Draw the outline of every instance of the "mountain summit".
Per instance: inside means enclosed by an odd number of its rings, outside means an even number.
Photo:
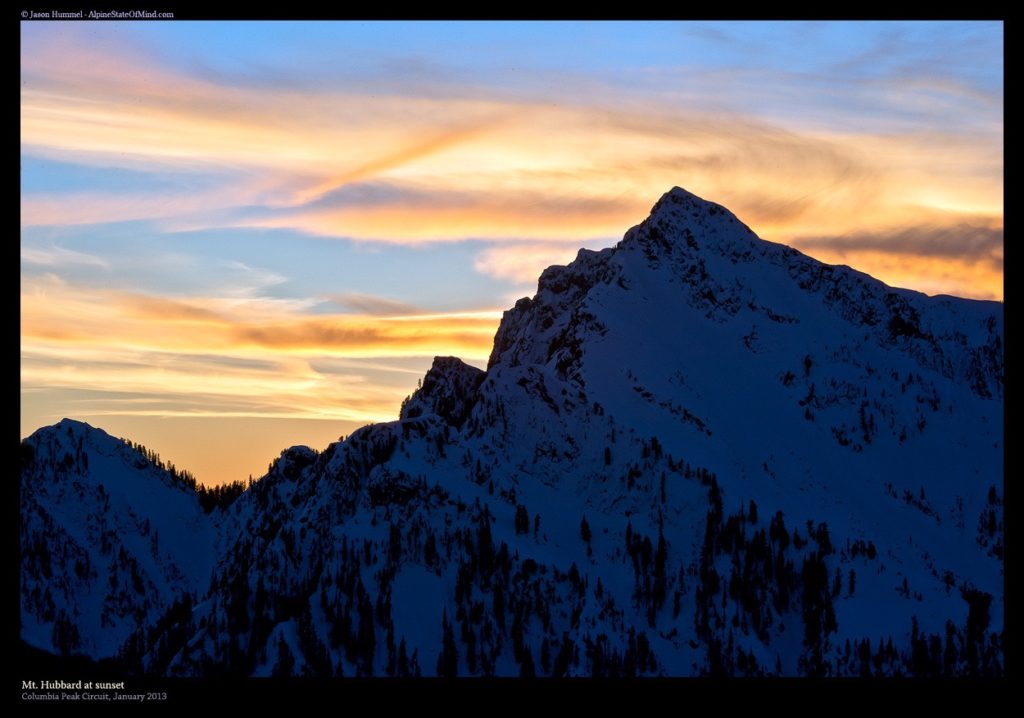
[[[1003,305],[895,289],[848,267],[826,265],[783,245],[763,241],[728,210],[675,187],[615,246],[543,271],[535,297],[521,299],[502,318],[486,373],[451,357],[437,358],[395,422],[367,426],[321,452],[293,446],[248,490],[211,503],[155,457],[85,425],[69,422],[41,429],[22,443],[22,636],[29,644],[55,653],[117,658],[128,671],[166,675],[791,675],[998,674],[1002,672]]]

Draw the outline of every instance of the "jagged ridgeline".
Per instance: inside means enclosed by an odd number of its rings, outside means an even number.
[[[320,452],[303,446],[287,449],[260,480],[213,494],[145,450],[73,420],[39,430],[22,443],[21,636],[29,645],[54,653],[120,661],[127,672],[165,676],[766,675],[991,675],[1003,672],[1003,305],[894,289],[847,267],[825,265],[790,248],[760,240],[728,210],[676,188],[615,246],[543,272],[535,298],[521,300],[502,318],[486,373],[452,358],[438,358],[395,422],[367,426]]]

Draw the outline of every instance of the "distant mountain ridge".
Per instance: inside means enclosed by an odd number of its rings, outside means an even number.
[[[451,357],[437,359],[394,422],[366,426],[320,453],[304,446],[286,449],[265,476],[225,506],[204,511],[195,490],[105,432],[71,420],[41,429],[22,443],[22,638],[50,652],[116,658],[130,671],[163,675],[990,675],[1002,673],[1003,305],[894,289],[849,267],[834,267],[758,237],[728,210],[675,187],[612,249],[579,252],[575,262],[543,271],[535,297],[521,300],[502,318],[486,373]]]

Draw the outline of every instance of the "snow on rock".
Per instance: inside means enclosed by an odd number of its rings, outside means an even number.
[[[217,534],[210,516],[203,512],[194,490],[139,451],[98,429],[66,418],[54,426],[40,429],[23,442],[21,491],[22,601],[22,636],[31,644],[60,653],[81,653],[97,657],[113,656],[133,631],[147,627],[182,594],[206,588],[213,562]]]
[[[402,408],[400,415],[402,419],[414,419],[425,414],[434,414],[455,428],[459,428],[468,416],[476,396],[476,391],[484,377],[484,372],[463,362],[456,357],[436,357],[430,369],[423,380],[421,387]]]
[[[394,422],[370,425],[320,452],[301,446],[286,450],[265,476],[225,507],[203,513],[192,489],[137,451],[91,427],[67,421],[39,431],[23,443],[23,639],[48,651],[119,657],[129,671],[166,675],[703,675],[997,674],[1002,672],[1003,305],[897,290],[848,267],[826,265],[783,245],[763,241],[728,210],[675,187],[617,245],[542,272],[535,297],[522,299],[502,317],[486,373],[451,357],[438,357]]]

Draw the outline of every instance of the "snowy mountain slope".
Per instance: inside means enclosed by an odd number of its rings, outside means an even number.
[[[181,593],[195,590],[206,583],[213,563],[216,533],[210,517],[202,512],[194,492],[137,450],[89,425],[66,419],[52,427],[41,429],[24,441],[21,487],[22,603],[22,635],[30,644],[63,652],[83,653],[99,657],[113,655],[133,630],[151,624]]]
[[[503,317],[486,373],[451,358],[438,358],[395,422],[365,427],[321,453],[299,446],[285,451],[269,473],[224,510],[194,519],[205,527],[209,561],[178,582],[156,583],[165,615],[120,641],[120,658],[135,670],[160,674],[591,675],[999,673],[1002,659],[1002,305],[895,290],[847,267],[832,267],[757,237],[728,211],[676,187],[613,249],[580,252],[573,264],[544,271],[535,298],[521,300]],[[85,636],[75,649],[97,657],[111,654],[112,643],[97,640],[91,592],[72,582],[65,596]],[[34,645],[61,651],[45,619],[24,620],[23,636]],[[23,474],[23,494],[66,480],[37,466]],[[65,511],[66,496],[26,503],[35,513]],[[43,525],[34,540],[62,548],[62,533]],[[37,598],[23,592],[23,615],[39,616]],[[86,475],[99,484],[111,480],[90,461]],[[122,530],[128,556],[144,551]],[[41,570],[33,563],[22,570],[32,580]],[[74,545],[96,552],[87,535]]]

